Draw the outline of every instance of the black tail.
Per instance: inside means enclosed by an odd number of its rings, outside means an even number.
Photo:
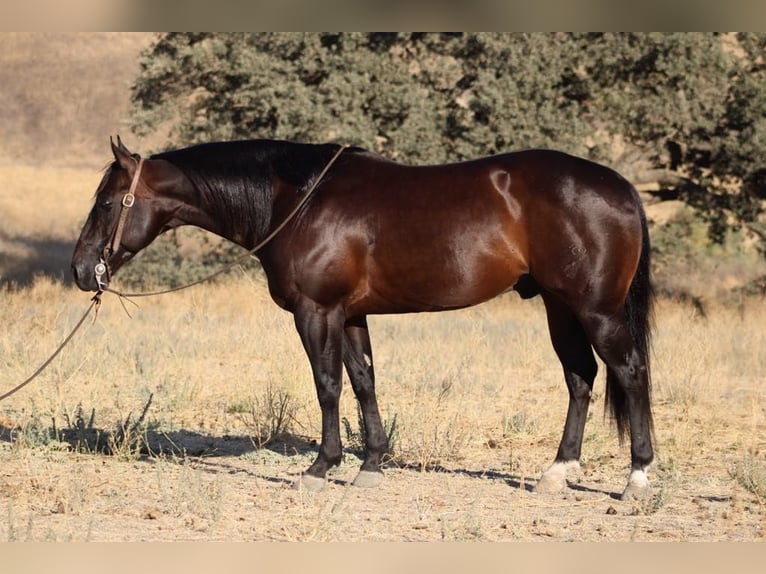
[[[642,407],[646,409],[653,430],[651,407],[651,384],[650,361],[654,292],[651,280],[650,260],[651,256],[648,229],[645,213],[641,209],[642,247],[638,267],[631,283],[625,305],[626,319],[634,345],[646,368],[647,389]],[[620,442],[622,442],[629,428],[627,396],[615,379],[615,374],[608,369],[606,384],[606,404],[616,423]]]

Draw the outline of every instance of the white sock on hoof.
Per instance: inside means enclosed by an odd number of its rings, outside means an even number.
[[[645,497],[649,491],[649,483],[646,472],[646,468],[632,470],[626,487],[622,494],[621,499],[624,500],[639,499]]]

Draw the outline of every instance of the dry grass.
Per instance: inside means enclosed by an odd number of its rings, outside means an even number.
[[[307,364],[289,316],[271,304],[258,277],[244,276],[225,285],[209,285],[165,298],[144,301],[130,320],[113,297],[107,299],[98,319],[37,382],[0,405],[0,415],[6,438],[0,447],[2,468],[0,539],[283,539],[287,540],[428,539],[490,540],[513,539],[758,539],[764,536],[763,472],[766,452],[766,407],[761,386],[766,372],[764,305],[756,301],[740,314],[718,307],[707,321],[692,317],[690,309],[674,304],[659,305],[654,387],[658,459],[653,468],[654,495],[645,505],[624,505],[612,499],[626,477],[628,454],[602,416],[603,380],[599,379],[584,449],[581,490],[550,498],[533,496],[526,491],[554,454],[567,405],[564,386],[546,334],[542,306],[508,296],[468,311],[431,315],[370,318],[383,416],[397,419],[395,462],[382,489],[370,493],[346,486],[359,461],[351,451],[333,476],[341,482],[312,497],[290,491],[287,483],[310,462],[321,424]],[[0,338],[4,388],[24,377],[59,341],[88,304],[86,295],[42,278],[27,290],[3,292],[0,320],[11,327]],[[155,454],[122,458],[73,449],[49,431],[66,427],[80,410],[93,428],[108,434],[129,416],[138,416],[152,394],[145,430]],[[268,388],[288,393],[294,406],[289,436],[261,450],[242,405],[261,405]],[[346,382],[340,414],[356,424],[356,403]],[[404,526],[385,525],[404,516]],[[164,444],[165,456],[156,454],[157,444]],[[618,519],[605,513],[616,507]],[[120,529],[129,522],[132,534]]]
[[[0,283],[13,282],[28,284],[36,272],[65,279],[68,275],[72,243],[84,218],[104,166],[109,158],[108,139],[110,135],[127,132],[125,121],[130,107],[130,85],[138,69],[138,53],[151,42],[153,35],[148,33],[18,33],[0,32],[0,143]]]

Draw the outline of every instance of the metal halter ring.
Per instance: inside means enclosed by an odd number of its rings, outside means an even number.
[[[123,197],[121,202],[124,207],[128,208],[132,207],[135,201],[135,195],[132,193],[126,193]]]
[[[99,289],[103,291],[106,288],[107,284],[102,281],[102,277],[107,273],[107,266],[103,260],[95,265],[94,269],[96,281]]]

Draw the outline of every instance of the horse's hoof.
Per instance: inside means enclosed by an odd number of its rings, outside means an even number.
[[[625,489],[622,494],[620,498],[623,501],[644,501],[649,497],[651,490],[648,486],[638,486],[629,484]]]
[[[641,485],[632,483],[628,483],[620,498],[623,501],[644,501],[650,496],[651,490],[648,485]]]
[[[561,492],[566,485],[566,481],[564,477],[558,476],[552,476],[544,474],[537,483],[534,488],[534,492],[540,494],[555,494]]]
[[[383,482],[383,473],[378,471],[366,471],[362,470],[357,475],[352,484],[357,487],[370,488],[378,487]]]
[[[320,492],[326,485],[326,479],[307,474],[302,474],[293,484],[293,489],[298,490],[303,490],[309,492]]]
[[[534,489],[534,492],[544,494],[553,494],[561,492],[567,485],[566,477],[570,470],[576,471],[580,469],[579,461],[575,461],[559,462],[554,462],[543,474]]]
[[[631,473],[628,483],[621,496],[621,500],[626,501],[630,501],[635,500],[639,501],[644,500],[649,496],[650,492],[649,484],[645,470],[634,470]]]

